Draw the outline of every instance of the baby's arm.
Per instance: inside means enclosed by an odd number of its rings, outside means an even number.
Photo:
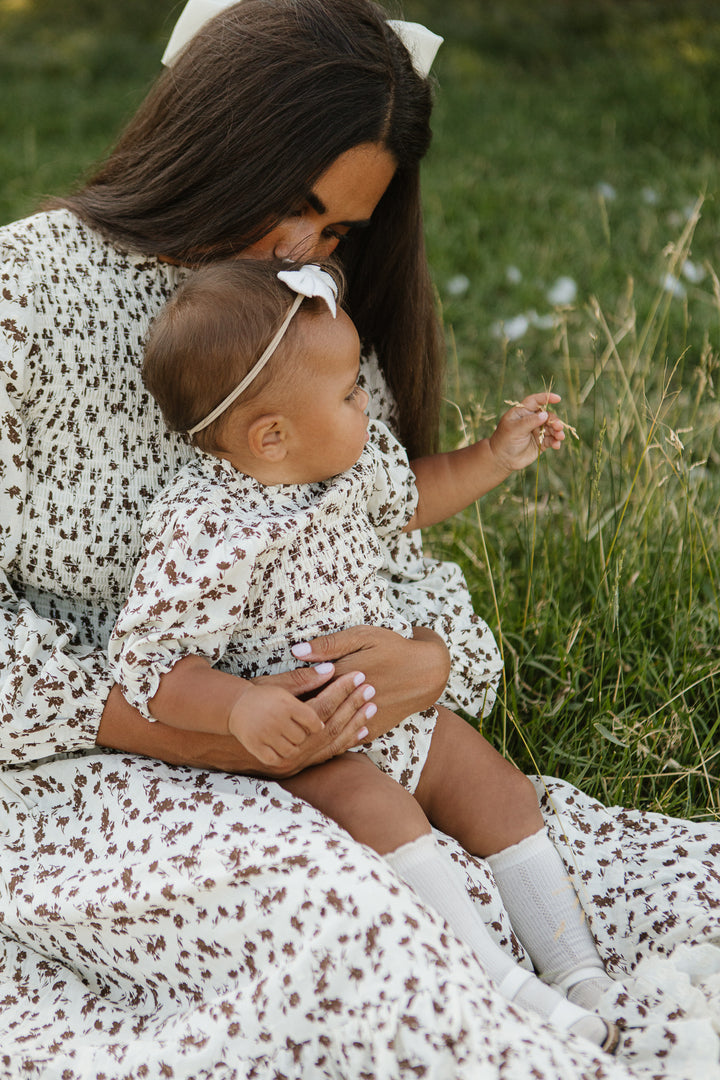
[[[248,596],[252,589],[257,558],[271,544],[263,530],[229,514],[223,501],[224,491],[200,482],[190,469],[182,472],[150,508],[144,533],[144,547],[128,596],[111,635],[108,648],[111,671],[125,700],[147,718],[182,730],[209,735],[232,735],[262,765],[281,766],[301,744],[324,729],[318,710],[276,680],[251,680],[215,668],[237,635],[250,642],[254,628],[247,613]]]
[[[408,532],[442,521],[463,509],[504,481],[514,471],[524,468],[536,460],[540,452],[547,448],[558,449],[565,437],[563,421],[547,411],[547,405],[559,402],[560,396],[549,391],[529,396],[502,416],[495,431],[490,437],[458,450],[417,459],[411,462],[418,494],[417,509],[403,531]]]
[[[323,729],[324,724],[313,708],[282,687],[268,683],[257,683],[213,668],[206,659],[198,656],[186,656],[160,678],[158,690],[148,703],[148,710],[152,718],[174,727],[214,734],[231,734],[263,765],[280,766],[308,736]]]

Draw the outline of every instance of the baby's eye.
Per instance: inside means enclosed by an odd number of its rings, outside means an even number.
[[[350,401],[354,400],[360,392],[360,387],[357,382],[345,400]]]

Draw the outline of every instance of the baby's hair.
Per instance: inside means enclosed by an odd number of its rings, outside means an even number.
[[[236,387],[262,354],[287,313],[296,295],[276,275],[288,266],[275,260],[236,259],[210,264],[191,272],[154,319],[147,334],[142,373],[144,383],[156,400],[169,430],[184,434],[208,414]],[[270,361],[227,412],[190,438],[191,443],[209,452],[220,450],[221,429],[234,408],[252,401],[276,381],[280,370],[284,378],[276,384],[284,389],[295,371],[295,322],[304,316],[328,311],[324,299],[306,298]],[[325,265],[338,283],[342,288],[338,268]]]

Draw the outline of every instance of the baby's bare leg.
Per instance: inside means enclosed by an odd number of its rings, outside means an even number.
[[[456,838],[470,853],[487,857],[514,929],[529,953],[536,968],[546,981],[558,986],[581,1007],[591,1008],[610,984],[576,894],[561,858],[548,836],[532,783],[518,770],[499,755],[475,729],[447,709],[438,708],[438,720],[416,795],[431,823]]]
[[[600,1043],[605,1036],[605,1025],[591,1017],[595,1030],[582,1032],[572,1025],[588,1023],[583,1010],[570,1006],[556,992],[541,984],[526,971],[520,971],[513,962],[493,941],[469,898],[457,869],[433,838],[428,820],[419,802],[403,788],[362,754],[353,752],[342,755],[281,782],[287,790],[309,802],[343,827],[357,840],[374,848],[413,889],[423,901],[440,913],[461,940],[465,941],[507,996],[535,1010],[567,1030],[571,1028]],[[488,756],[483,749],[489,745],[481,739],[482,782],[489,787],[497,760],[508,766],[490,747]],[[504,797],[518,799],[512,783],[503,781],[497,788]],[[497,830],[493,825],[491,835],[496,836]]]
[[[380,854],[384,855],[430,831],[430,825],[421,807],[411,794],[388,775],[382,772],[362,753],[348,752],[282,781],[283,787],[302,798],[334,820],[349,832],[356,840],[371,847]]]
[[[429,752],[415,795],[431,823],[457,839],[469,853],[481,856],[491,855],[535,833],[544,826],[533,785],[518,769],[505,759],[468,723],[445,708],[438,706],[438,717]]]

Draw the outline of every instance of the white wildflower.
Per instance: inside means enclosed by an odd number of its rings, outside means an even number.
[[[668,272],[664,276],[661,281],[662,288],[667,292],[671,293],[675,297],[682,300],[686,295],[686,291],[684,285],[672,274]]]
[[[526,333],[529,327],[529,320],[526,315],[521,314],[511,319],[497,322],[493,326],[493,332],[496,337],[503,338],[510,342],[518,339]]]
[[[577,293],[577,286],[574,280],[567,276],[561,276],[555,282],[548,291],[546,295],[549,302],[554,305],[566,305],[570,304],[575,300]]]
[[[447,281],[446,288],[447,293],[451,296],[461,296],[465,294],[469,288],[470,284],[470,280],[465,274],[459,274],[454,276]]]
[[[703,281],[706,275],[706,272],[704,268],[688,260],[686,260],[683,266],[682,271],[683,276],[690,282],[693,284],[698,284]]]
[[[616,199],[617,195],[616,189],[609,183],[602,181],[596,185],[596,191],[598,195],[606,201],[612,201]]]
[[[555,316],[551,313],[543,315],[538,315],[536,311],[532,310],[527,315],[532,326],[542,330],[553,330],[557,322]]]

